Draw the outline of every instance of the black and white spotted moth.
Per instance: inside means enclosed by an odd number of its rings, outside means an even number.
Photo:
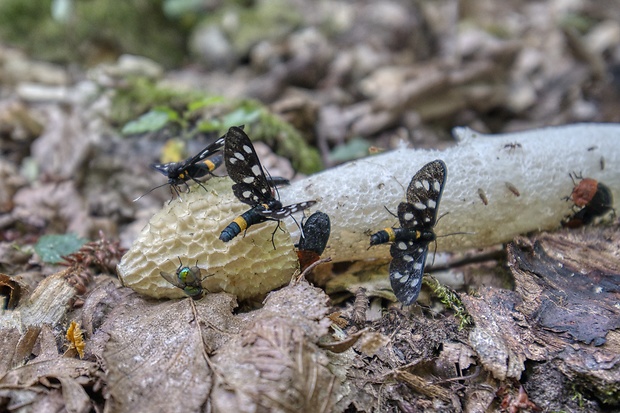
[[[184,184],[189,189],[187,182],[191,180],[196,182],[202,186],[202,182],[198,181],[198,179],[210,174],[223,163],[223,155],[214,156],[224,145],[225,136],[223,136],[207,146],[196,155],[179,162],[159,163],[151,164],[151,167],[166,176],[172,192],[173,190],[180,198],[180,186]]]
[[[268,179],[252,144],[246,133],[240,127],[231,127],[227,133],[224,148],[224,161],[230,177],[235,183],[232,187],[234,194],[240,201],[250,205],[251,209],[234,219],[220,234],[220,240],[228,242],[252,225],[271,220],[279,221],[286,217],[310,207],[317,202],[313,200],[285,206],[276,198],[275,185]]]
[[[447,175],[447,169],[445,163],[440,160],[435,160],[422,167],[413,177],[407,189],[407,202],[401,202],[398,206],[397,214],[400,224],[400,228],[388,228],[371,235],[370,246],[391,242],[390,254],[393,258],[389,268],[391,286],[398,300],[405,305],[410,305],[415,302],[420,292],[429,243],[437,239],[432,227],[436,224],[439,204],[443,191]]]

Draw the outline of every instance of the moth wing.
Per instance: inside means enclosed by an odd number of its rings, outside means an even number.
[[[207,146],[193,157],[187,160],[187,165],[191,165],[203,160],[213,155],[219,151],[224,146],[225,142],[226,134]]]
[[[405,305],[411,305],[416,301],[421,290],[423,274],[428,250],[428,243],[424,243],[410,240],[408,241],[398,241],[392,244],[390,251],[393,258],[389,268],[391,286],[398,300]]]
[[[231,127],[227,133],[224,148],[224,157],[227,170],[231,179],[238,184],[250,185],[256,188],[257,193],[261,193],[263,197],[273,198],[273,190],[266,177],[262,166],[251,141],[245,132],[240,127]]]
[[[316,204],[316,201],[308,201],[304,202],[285,206],[279,209],[273,210],[268,209],[256,211],[261,215],[269,219],[277,220],[281,220],[285,217],[306,209]]]
[[[407,189],[407,200],[418,213],[422,220],[421,225],[427,228],[433,227],[437,220],[437,215],[439,204],[445,184],[447,175],[447,168],[444,162],[440,160],[435,160],[422,167],[413,177]]]
[[[262,193],[259,189],[251,185],[242,183],[240,184],[234,184],[232,187],[234,195],[241,201],[251,206],[255,206],[259,204],[267,203],[271,198]]]
[[[427,209],[421,210],[417,208],[412,204],[404,202],[402,202],[398,205],[397,214],[399,220],[401,228],[421,228],[425,226],[425,220],[429,218],[427,211]]]
[[[171,163],[154,163],[150,165],[151,167],[152,168],[156,170],[165,176],[168,176],[171,169],[174,169],[177,165],[177,163],[173,162],[169,162]]]

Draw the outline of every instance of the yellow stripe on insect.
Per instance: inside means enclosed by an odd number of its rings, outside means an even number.
[[[395,233],[393,229],[394,228],[389,227],[384,229],[388,235],[389,237],[389,242],[394,242],[395,240]]]
[[[204,160],[203,162],[207,167],[210,172],[216,169],[216,165],[211,161],[207,159],[208,160]]]
[[[241,216],[239,216],[233,220],[239,227],[241,232],[247,229],[247,221]]]

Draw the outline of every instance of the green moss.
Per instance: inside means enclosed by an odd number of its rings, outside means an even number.
[[[583,408],[585,404],[584,402],[585,398],[583,394],[581,392],[576,384],[571,385],[572,396],[571,394],[571,400],[577,403],[580,408]]]
[[[434,278],[427,276],[422,281],[429,286],[444,305],[454,311],[456,317],[459,322],[459,329],[461,329],[473,325],[473,320],[466,310],[462,302],[455,292],[442,285]]]
[[[305,174],[311,174],[322,170],[322,162],[318,151],[307,144],[300,133],[291,125],[280,118],[263,107],[259,120],[256,124],[252,125],[251,134],[252,139],[263,140],[275,149],[276,153],[289,159],[295,170]],[[260,105],[257,101],[253,105]]]
[[[613,406],[617,406],[620,402],[620,384],[616,382],[614,383],[610,383],[607,385],[597,389],[597,395],[605,405]]]
[[[578,33],[583,34],[587,33],[597,22],[593,19],[587,16],[580,14],[572,13],[568,13],[562,17],[559,23],[560,27],[567,29],[569,28],[577,31]]]
[[[272,40],[284,37],[302,24],[303,18],[297,9],[286,0],[264,0],[255,2],[254,7],[244,7],[233,2],[204,19],[201,24],[208,26],[216,26],[221,28],[228,37],[237,56],[245,56],[252,46],[263,40]],[[238,20],[237,24],[226,25],[222,22],[230,15],[235,15]]]
[[[129,86],[118,90],[113,100],[111,115],[111,122],[117,126],[123,126],[127,123],[137,118],[152,109],[159,106],[166,107],[179,112],[184,110],[190,102],[200,99],[203,95],[197,92],[180,91],[159,86],[156,82],[143,78],[128,79]]]
[[[35,58],[62,63],[71,62],[94,63],[104,60],[114,60],[118,54],[125,53],[138,54],[149,57],[167,66],[173,66],[180,62],[186,51],[185,46],[188,29],[175,21],[167,19],[163,14],[161,2],[157,0],[144,0],[137,2],[112,2],[105,0],[73,1],[68,15],[64,21],[54,20],[51,13],[52,0],[1,0],[0,5],[0,39],[24,49]]]
[[[206,96],[199,92],[177,91],[157,86],[154,82],[141,78],[130,80],[130,86],[117,91],[112,108],[111,121],[117,126],[127,129],[129,124],[135,126],[135,120],[156,107],[160,111],[177,111],[179,122],[183,127],[196,124],[198,130],[222,134],[231,126],[245,124],[248,135],[254,140],[264,141],[275,149],[276,153],[289,159],[296,170],[307,175],[322,170],[322,163],[318,151],[307,144],[299,132],[292,126],[271,112],[258,101],[248,99],[242,100],[232,100],[217,96]],[[190,132],[184,136],[193,136]]]

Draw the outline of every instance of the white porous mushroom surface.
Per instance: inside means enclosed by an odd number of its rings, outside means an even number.
[[[405,192],[413,175],[425,164],[441,158],[447,166],[448,174],[439,208],[440,219],[435,228],[438,251],[454,251],[487,246],[509,241],[518,234],[558,228],[562,219],[571,213],[571,203],[563,199],[571,194],[574,185],[568,173],[575,173],[598,180],[610,188],[616,200],[620,195],[620,124],[577,124],[498,135],[483,135],[466,128],[455,128],[458,145],[442,151],[401,149],[351,162],[325,171],[279,189],[282,203],[286,205],[311,200],[319,201],[305,215],[321,209],[331,218],[331,236],[325,254],[337,262],[364,259],[389,258],[389,245],[381,245],[368,248],[371,234],[389,226],[398,226],[398,220],[385,209],[396,212],[398,203],[405,201]],[[263,294],[288,282],[299,264],[292,244],[299,239],[299,231],[291,218],[284,218],[285,226],[290,232],[275,231],[276,250],[271,242],[276,223],[271,222],[251,226],[244,238],[241,234],[227,244],[219,240],[219,234],[236,216],[248,210],[249,206],[238,201],[231,192],[232,181],[227,178],[214,178],[205,183],[207,191],[195,184],[190,192],[164,206],[149,222],[118,266],[118,274],[123,283],[138,292],[155,297],[183,298],[184,293],[161,277],[160,271],[175,273],[179,256],[184,265],[201,267],[203,275],[214,274],[202,282],[210,292],[225,291],[243,299]],[[462,231],[468,234],[448,235]]]
[[[444,151],[401,149],[351,162],[319,173],[280,189],[283,205],[315,199],[319,202],[311,209],[326,212],[331,217],[331,237],[324,255],[338,261],[389,257],[389,246],[384,245],[368,248],[370,234],[389,226],[398,226],[398,219],[386,212],[386,207],[395,213],[399,202],[405,201],[405,192],[413,175],[425,164],[435,159],[442,159],[447,166],[448,174],[438,214],[443,216],[434,228],[438,236],[437,249],[441,252],[483,247],[509,241],[518,234],[558,228],[562,219],[571,212],[571,203],[563,199],[571,194],[574,185],[568,174],[575,172],[602,182],[610,188],[616,201],[620,196],[620,124],[576,124],[498,135],[483,135],[467,128],[456,128],[453,132],[459,144]],[[297,226],[288,218],[287,224],[294,240],[299,238]],[[455,232],[469,232],[465,235],[441,236]],[[489,203],[482,202],[481,192]]]
[[[220,233],[235,217],[248,210],[249,206],[238,201],[234,196],[231,189],[233,182],[227,178],[213,178],[204,183],[207,190],[197,185],[193,185],[190,192],[181,194],[182,200],[177,198],[166,204],[149,221],[117,267],[117,272],[123,284],[142,294],[158,298],[180,298],[185,296],[182,290],[170,284],[160,275],[160,271],[174,274],[179,264],[178,257],[187,267],[197,265],[201,270],[203,277],[211,275],[201,283],[210,292],[226,291],[241,300],[266,293],[289,282],[298,265],[298,260],[288,231],[274,231],[277,224],[271,221],[250,227],[244,237],[243,232],[228,243],[219,240]],[[272,246],[272,233],[276,248]]]

